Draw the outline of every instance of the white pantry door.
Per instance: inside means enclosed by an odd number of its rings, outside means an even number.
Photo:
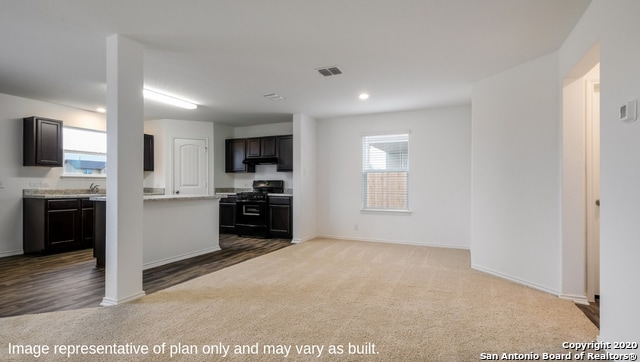
[[[208,195],[208,183],[207,181],[208,173],[207,169],[208,161],[207,143],[205,139],[191,139],[175,138],[173,145],[173,164],[174,182],[173,193],[181,195]]]

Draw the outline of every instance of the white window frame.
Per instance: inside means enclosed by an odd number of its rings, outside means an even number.
[[[82,145],[70,145],[68,134],[63,137],[63,159],[64,157],[62,178],[102,179],[106,179],[106,167],[102,173],[87,174],[76,172],[68,172],[69,166],[67,160],[67,153],[77,153],[89,156],[98,156],[106,161],[106,132],[98,130],[88,129],[78,127],[64,126],[63,128],[63,132],[71,130],[94,133],[104,135],[104,142],[97,142],[101,145],[96,148],[95,145],[86,146]]]
[[[409,164],[410,150],[410,137],[411,131],[401,131],[378,133],[371,133],[363,134],[361,138],[362,173],[361,180],[362,189],[361,212],[367,212],[410,213],[410,168]],[[374,207],[368,205],[368,174],[373,173],[380,173],[383,172],[406,172],[406,178],[404,207],[382,207],[378,206]],[[367,146],[375,142],[371,141],[383,141],[384,138],[393,138],[394,136],[398,138],[400,143],[404,137],[407,144],[405,157],[402,161],[403,166],[392,168],[386,168],[386,164],[384,169],[371,167],[370,156],[371,148]]]

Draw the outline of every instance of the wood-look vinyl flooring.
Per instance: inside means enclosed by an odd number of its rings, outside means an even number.
[[[597,328],[600,328],[600,319],[599,302],[599,298],[596,296],[595,302],[592,302],[588,305],[575,304],[591,321]]]
[[[41,256],[25,255],[0,258],[0,317],[4,317],[99,306],[104,296],[104,287],[105,281],[104,268],[96,268],[92,249],[85,249],[58,254]],[[220,234],[220,246],[222,250],[188,259],[145,270],[143,274],[143,290],[149,294],[189,280],[291,245],[290,240],[244,238],[229,234]]]

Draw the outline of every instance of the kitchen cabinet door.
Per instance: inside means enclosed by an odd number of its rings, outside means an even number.
[[[277,170],[278,172],[293,171],[293,138],[292,134],[287,136],[279,136],[277,139],[277,146],[278,156]]]
[[[225,197],[220,200],[219,215],[219,233],[235,233],[236,213],[236,196],[231,196],[229,197]]]
[[[94,244],[94,202],[88,199],[81,199],[81,219],[82,223],[81,228],[81,244],[86,247],[92,247]]]
[[[58,120],[49,119],[40,117],[28,117],[23,119],[23,166],[37,166],[60,167],[63,165],[63,136],[62,132],[63,122]]]
[[[262,137],[261,140],[261,157],[276,157],[277,155],[277,146],[276,137]]]
[[[270,236],[278,238],[292,238],[292,198],[288,196],[269,196],[269,214],[268,225]]]
[[[25,253],[41,253],[46,254],[93,246],[94,231],[93,224],[93,202],[87,199],[70,198],[58,199],[48,199],[26,198],[23,201],[23,248]]]
[[[144,134],[144,152],[143,171],[154,171],[154,135]]]
[[[47,227],[46,238],[46,249],[49,251],[53,251],[57,249],[63,249],[78,246],[79,242],[77,233],[79,224],[77,208],[76,209],[58,210],[50,210],[47,212],[46,223]]]
[[[246,140],[246,158],[276,157],[277,153],[276,142],[276,136],[267,136],[269,137],[250,138]]]
[[[246,139],[227,139],[225,142],[225,172],[230,173],[255,172],[255,165],[247,164],[242,163],[246,157]]]
[[[261,142],[260,138],[248,138],[250,139],[246,139],[246,158],[256,158],[261,157]]]

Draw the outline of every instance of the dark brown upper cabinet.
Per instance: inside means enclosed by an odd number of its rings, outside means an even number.
[[[293,135],[283,135],[281,136],[274,136],[258,137],[238,139],[227,139],[225,142],[225,172],[230,173],[255,172],[256,168],[256,164],[277,164],[277,171],[293,171]]]
[[[23,166],[30,166],[62,167],[63,163],[63,121],[50,119],[39,117],[28,117],[23,119]]]
[[[278,156],[277,170],[278,172],[293,171],[293,135],[288,135],[286,136],[281,136],[277,137],[277,148]]]
[[[154,135],[144,134],[144,158],[143,167],[144,171],[154,171]]]
[[[277,153],[276,144],[276,137],[272,136],[268,137],[251,138],[246,139],[246,158],[257,158],[272,157],[276,157]]]
[[[247,164],[243,163],[246,157],[246,139],[227,139],[225,142],[225,172],[230,173],[255,172],[255,164]]]

